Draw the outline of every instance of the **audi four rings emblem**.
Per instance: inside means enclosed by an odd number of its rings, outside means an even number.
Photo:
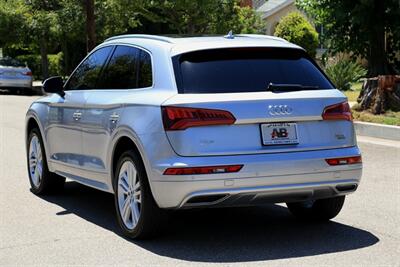
[[[292,108],[287,105],[269,105],[268,110],[269,114],[272,115],[288,115],[292,113]]]

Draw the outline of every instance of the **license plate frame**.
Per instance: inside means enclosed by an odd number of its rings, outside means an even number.
[[[266,123],[260,124],[261,137],[262,145],[265,146],[290,145],[295,145],[299,144],[299,139],[298,132],[297,123],[293,122],[276,122],[274,123]],[[288,134],[285,138],[285,131]],[[277,137],[273,137],[273,133]]]

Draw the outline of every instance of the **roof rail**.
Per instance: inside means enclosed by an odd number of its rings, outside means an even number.
[[[238,34],[234,36],[241,37],[248,37],[259,38],[270,39],[279,41],[288,42],[288,41],[282,38],[274,36],[258,34]]]
[[[125,35],[121,35],[115,36],[109,38],[104,41],[105,42],[118,39],[133,38],[144,39],[148,39],[152,40],[161,41],[169,43],[172,43],[171,38],[167,37],[154,35],[138,34],[129,34]]]

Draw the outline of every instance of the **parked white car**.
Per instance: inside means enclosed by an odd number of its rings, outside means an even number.
[[[14,91],[19,90],[28,94],[30,94],[32,90],[32,73],[30,69],[23,63],[15,59],[8,57],[0,58],[0,89],[6,89],[10,91]]]
[[[302,219],[329,220],[340,212],[346,195],[356,190],[361,178],[362,167],[360,151],[357,146],[351,112],[345,96],[333,85],[322,71],[303,49],[280,38],[256,35],[229,35],[225,37],[174,38],[145,35],[126,35],[110,38],[93,50],[81,63],[64,84],[59,76],[45,80],[44,89],[49,95],[34,102],[27,112],[26,133],[28,169],[32,192],[36,194],[52,193],[62,188],[66,178],[114,194],[117,219],[124,234],[131,238],[142,238],[154,234],[162,224],[163,209],[173,209],[250,205],[285,202],[292,213]]]

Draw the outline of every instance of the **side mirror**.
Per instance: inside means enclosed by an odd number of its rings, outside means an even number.
[[[62,97],[64,97],[65,94],[63,88],[64,83],[61,77],[62,76],[56,76],[46,79],[43,83],[43,88],[44,92],[49,93],[54,93],[58,94]]]

